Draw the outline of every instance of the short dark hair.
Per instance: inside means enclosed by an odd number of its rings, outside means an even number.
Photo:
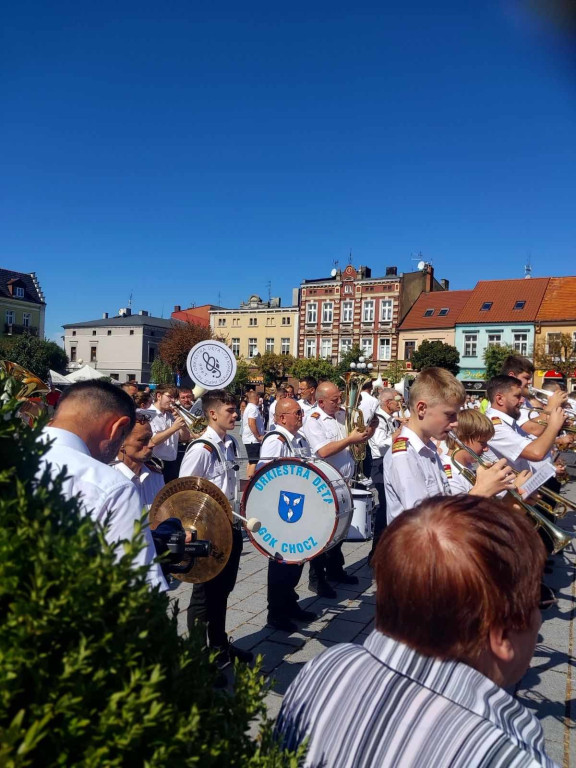
[[[178,397],[178,388],[171,386],[164,385],[156,387],[154,391],[154,400],[158,399],[162,394],[168,394],[176,398]]]
[[[515,376],[522,373],[528,373],[533,375],[535,371],[535,368],[531,360],[524,356],[518,355],[510,355],[502,362],[501,375],[507,375],[514,374]]]
[[[64,390],[59,400],[56,413],[66,404],[81,404],[87,414],[95,418],[100,414],[112,413],[130,417],[130,430],[135,424],[135,406],[133,398],[121,387],[115,384],[94,380],[89,380],[73,384]]]
[[[367,391],[373,388],[373,381],[372,380],[365,382],[362,386],[361,391]]]
[[[310,376],[305,376],[299,380],[300,383],[304,383],[308,388],[312,388],[316,389],[318,385],[318,382],[314,377]]]
[[[485,646],[491,627],[521,631],[529,628],[532,613],[539,603],[541,578],[546,556],[543,544],[526,514],[497,500],[464,495],[433,497],[400,515],[384,531],[373,558],[377,586],[376,601],[376,629],[427,656],[461,660],[469,663],[477,658]]]
[[[221,405],[228,405],[232,404],[236,406],[236,398],[230,393],[222,389],[205,392],[202,396],[202,408],[205,415],[207,416],[210,409],[213,409]]]
[[[515,377],[505,374],[496,376],[489,380],[487,387],[487,397],[491,403],[493,403],[496,395],[506,393],[518,387],[522,388],[523,386],[521,381]]]

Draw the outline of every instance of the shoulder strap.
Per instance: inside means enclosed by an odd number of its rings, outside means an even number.
[[[292,444],[288,441],[284,435],[277,431],[271,431],[266,434],[261,442],[261,446],[263,445],[267,438],[273,435],[279,438],[283,444],[287,445],[291,455],[296,455],[293,448]],[[260,452],[262,456],[262,449]]]

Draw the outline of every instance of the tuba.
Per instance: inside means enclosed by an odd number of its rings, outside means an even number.
[[[369,375],[352,372],[348,372],[343,379],[346,385],[344,399],[345,399],[346,423],[346,429],[349,435],[355,428],[362,433],[366,430],[363,414],[359,407],[361,396],[362,386],[373,378]],[[349,446],[353,460],[358,464],[363,461],[366,455],[367,445],[365,442]]]

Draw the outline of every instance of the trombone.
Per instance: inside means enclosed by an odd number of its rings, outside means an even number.
[[[174,402],[170,408],[177,413],[184,421],[191,434],[196,437],[202,434],[206,429],[208,424],[206,418],[202,416],[203,417],[196,416],[190,413],[180,405]]]
[[[571,543],[573,537],[568,533],[555,525],[546,518],[544,514],[534,507],[526,503],[517,489],[512,489],[505,492],[512,496],[515,502],[519,504],[530,516],[534,522],[536,529],[541,528],[551,541],[553,547],[552,554],[557,554]],[[460,440],[452,430],[448,433],[451,438],[461,449],[466,451],[470,455],[483,467],[488,468],[493,465],[480,455],[477,454]],[[458,462],[454,460],[454,456],[451,457],[455,465],[468,481],[474,484],[476,481],[476,474],[469,468],[465,468]],[[517,474],[515,470],[511,470]]]

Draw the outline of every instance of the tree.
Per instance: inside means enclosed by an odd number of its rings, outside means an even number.
[[[460,369],[458,364],[460,359],[460,355],[456,347],[446,344],[438,340],[432,341],[426,339],[420,345],[412,354],[411,361],[414,369],[420,371],[426,368],[433,367],[438,367],[446,369],[455,375],[459,373]]]
[[[381,372],[382,379],[387,379],[390,386],[392,386],[400,381],[405,377],[406,373],[405,365],[404,361],[390,361],[387,368],[382,371]]]
[[[59,345],[52,341],[40,339],[39,337],[25,333],[17,336],[3,337],[0,341],[0,357],[7,359],[20,365],[30,371],[43,380],[48,380],[50,369],[65,375],[68,363],[68,359],[65,352]]]
[[[330,361],[325,358],[315,357],[310,358],[301,358],[294,361],[291,371],[291,374],[300,381],[306,377],[310,376],[319,381],[333,380],[335,371],[334,367]]]
[[[156,357],[151,365],[150,374],[151,382],[157,385],[166,385],[170,386],[174,384],[174,374],[171,367],[159,357]]]
[[[548,333],[547,345],[543,342],[536,345],[534,352],[534,362],[537,368],[548,370],[553,370],[559,373],[566,379],[573,378],[576,367],[576,345],[574,339],[570,334],[562,333]]]
[[[500,375],[504,360],[510,355],[515,354],[515,350],[509,345],[492,345],[485,348],[483,359],[486,367],[486,371],[485,375],[487,381],[495,376]]]
[[[90,516],[82,515],[77,498],[66,499],[61,495],[66,469],[52,482],[45,474],[36,482],[40,459],[47,449],[40,437],[42,424],[26,429],[17,415],[19,383],[0,374],[0,581],[3,590],[0,605],[0,752],[2,765],[23,768],[29,766],[146,766],[246,766],[251,767],[296,765],[296,759],[280,752],[271,739],[271,723],[266,720],[263,703],[264,681],[258,670],[238,666],[234,691],[230,693],[214,688],[216,671],[198,632],[185,639],[178,635],[176,615],[167,616],[168,596],[149,589],[145,580],[145,568],[134,569],[131,562],[143,543],[140,534],[122,546],[110,546]],[[262,716],[260,744],[249,737],[250,724]]]
[[[251,380],[250,366],[244,358],[240,357],[237,360],[237,368],[236,375],[232,383],[230,384],[229,388],[232,393],[238,396],[242,394]]]
[[[335,383],[340,384],[342,383],[341,378],[350,370],[350,363],[357,363],[360,357],[364,357],[366,363],[370,362],[370,356],[366,355],[364,350],[357,344],[350,348],[347,352],[343,354],[341,359],[332,373],[332,379]],[[368,374],[371,372],[366,369],[364,372]]]
[[[204,340],[213,338],[210,328],[192,323],[175,323],[161,341],[158,348],[161,359],[171,367],[172,371],[186,371],[186,362],[188,354],[192,348],[199,342]]]
[[[253,359],[253,365],[259,370],[263,377],[263,382],[265,386],[269,386],[274,383],[277,388],[283,383],[289,374],[293,366],[295,361],[291,354],[278,354],[271,352],[265,352],[264,354],[258,355]]]

